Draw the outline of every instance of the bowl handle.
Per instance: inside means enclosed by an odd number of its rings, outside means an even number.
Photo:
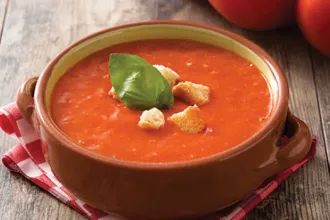
[[[275,144],[279,146],[274,146],[277,150],[276,158],[274,162],[269,164],[265,169],[261,169],[264,174],[264,177],[267,178],[272,176],[304,159],[304,158],[308,153],[310,151],[312,139],[311,138],[311,134],[306,124],[298,118],[292,115],[292,114],[289,110],[284,130],[284,137],[279,143]]]
[[[285,130],[284,132],[288,139],[283,141],[284,143],[280,144],[279,148],[278,159],[282,169],[286,168],[300,161],[307,155],[310,150],[312,140],[310,131],[306,124],[298,118],[292,115],[292,114],[289,110],[287,117],[287,121],[285,126]]]
[[[24,119],[28,121],[32,126],[33,124],[34,106],[34,93],[38,78],[39,77],[32,77],[23,83],[23,84],[19,89],[18,91],[16,103]]]

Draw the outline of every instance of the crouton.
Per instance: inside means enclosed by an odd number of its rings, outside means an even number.
[[[209,87],[199,84],[192,83],[192,82],[187,81],[185,82],[181,82],[174,86],[172,90],[173,95],[178,98],[190,105],[192,105],[196,104],[200,106],[209,102],[209,99],[210,91]]]
[[[172,116],[167,119],[181,129],[179,130],[189,133],[197,133],[201,131],[205,128],[205,124],[202,118],[202,115],[200,110],[198,106],[194,105],[195,106],[190,106],[185,109],[184,111],[177,113],[173,114]]]
[[[156,108],[152,108],[152,109],[144,111],[140,117],[140,122],[139,120],[138,126],[144,129],[158,129],[164,126],[165,122],[164,116],[162,112]]]
[[[180,77],[179,76],[176,72],[169,68],[162,65],[153,65],[164,77],[169,83],[171,88],[172,87],[176,84],[176,80]]]
[[[118,101],[120,101],[120,100],[115,91],[114,87],[111,87],[110,91],[108,92],[108,96],[109,95],[114,99]]]

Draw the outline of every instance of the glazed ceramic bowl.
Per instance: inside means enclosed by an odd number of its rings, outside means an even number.
[[[172,21],[151,21],[120,26],[103,30],[80,40],[63,51],[52,60],[38,78],[33,78],[27,81],[19,91],[17,103],[23,116],[32,123],[42,140],[44,153],[56,177],[76,196],[94,207],[110,212],[115,212],[131,218],[152,219],[158,219],[181,218],[187,216],[199,216],[210,213],[230,205],[242,199],[258,187],[263,181],[282,170],[303,159],[308,152],[311,144],[311,137],[308,127],[301,121],[288,112],[288,88],[285,76],[275,61],[263,50],[253,43],[241,37],[227,31],[212,27],[184,22]],[[247,140],[228,150],[205,158],[182,162],[158,163],[147,163],[123,161],[96,154],[75,144],[55,125],[49,112],[51,94],[56,82],[68,69],[87,56],[95,52],[115,44],[144,39],[159,39],[159,38],[195,40],[224,48],[238,54],[253,63],[263,72],[269,83],[274,101],[274,109],[270,118],[258,132]],[[280,143],[283,135],[289,136],[290,140],[285,143]]]

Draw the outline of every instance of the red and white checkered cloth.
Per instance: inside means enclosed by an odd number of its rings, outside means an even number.
[[[0,109],[0,126],[4,132],[18,138],[20,143],[8,151],[2,158],[3,164],[11,171],[18,173],[22,175],[43,189],[47,191],[60,200],[84,215],[94,220],[106,220],[110,219],[114,220],[125,219],[117,215],[106,213],[91,207],[75,197],[59,182],[53,174],[48,163],[45,160],[42,150],[40,139],[31,126],[24,120],[15,104],[10,104]],[[314,156],[316,152],[316,139],[313,139],[311,151],[304,160],[283,171],[279,174],[266,182],[257,190],[240,202],[230,207],[208,216],[207,219],[226,219],[237,220],[241,219],[259,203],[278,187],[280,183],[286,179]]]

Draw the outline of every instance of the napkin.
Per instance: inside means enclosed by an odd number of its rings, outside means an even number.
[[[84,215],[94,220],[113,220],[126,219],[115,213],[107,213],[92,207],[78,199],[65,188],[57,179],[52,172],[50,166],[46,161],[42,152],[41,142],[34,130],[21,115],[16,104],[12,103],[4,107],[0,108],[0,128],[6,133],[18,139],[18,144],[12,148],[2,156],[2,162],[9,170],[20,174],[51,194],[55,197]],[[271,193],[286,179],[316,155],[316,139],[313,138],[311,150],[305,158],[300,162],[274,176],[243,200],[227,208],[209,215],[204,219],[218,219],[239,220],[245,217],[249,211],[250,211],[266,198]]]

